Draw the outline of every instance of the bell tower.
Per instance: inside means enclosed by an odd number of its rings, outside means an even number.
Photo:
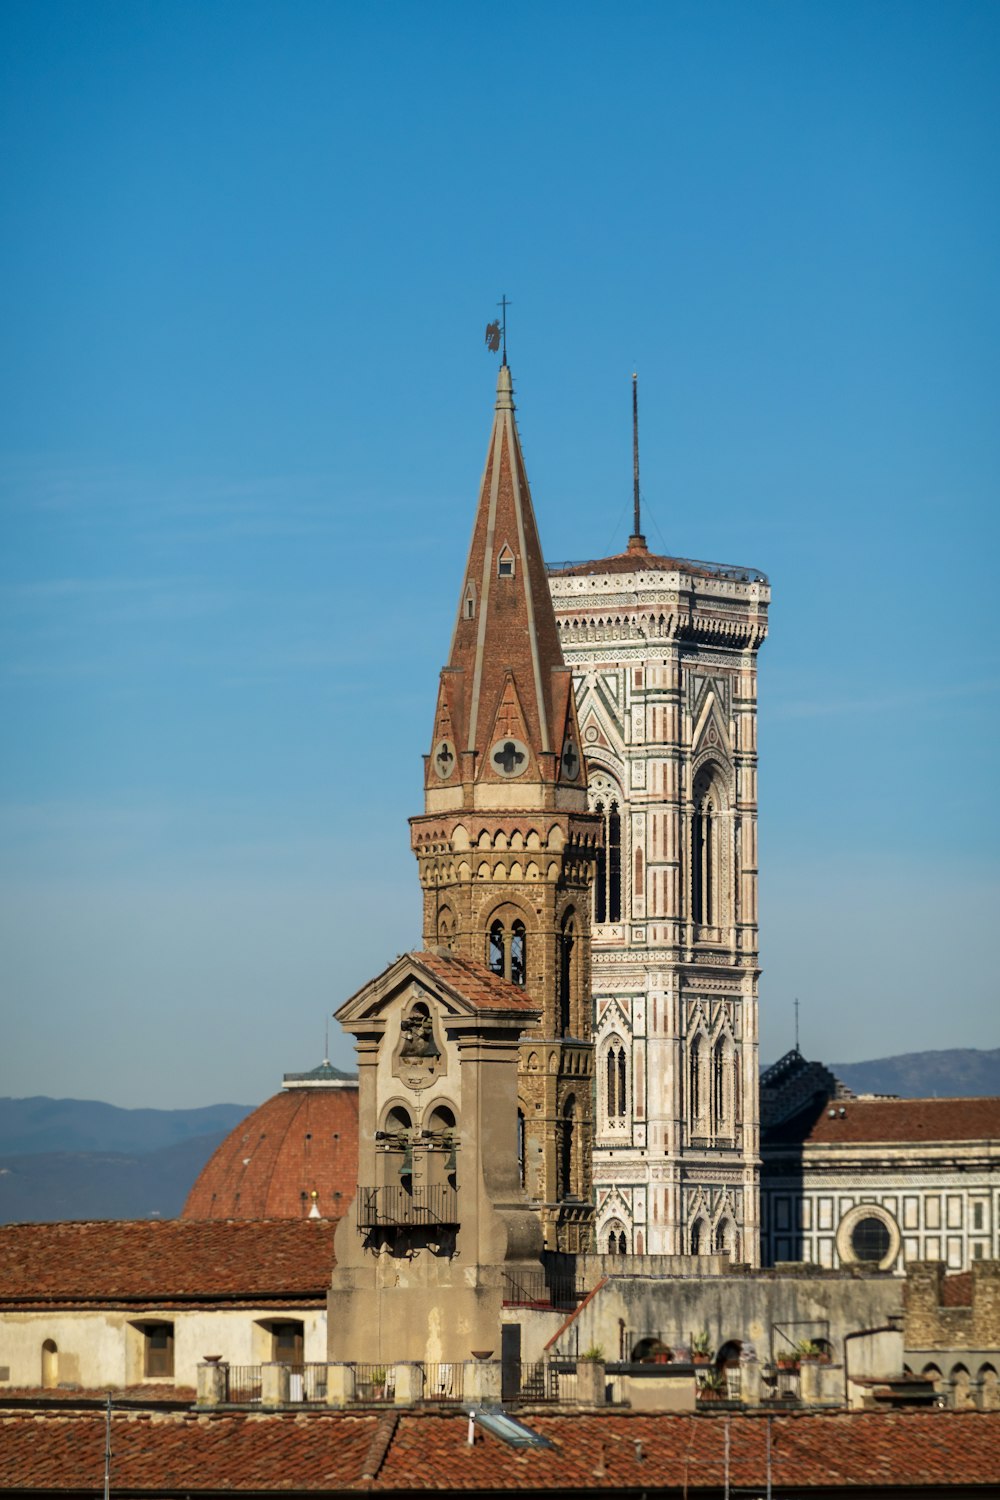
[[[447,665],[441,673],[430,752],[425,758],[424,814],[411,819],[411,837],[423,889],[423,945],[484,965],[523,990],[540,1016],[520,1044],[518,1104],[518,1172],[528,1196],[540,1212],[546,1248],[573,1251],[591,1248],[592,1063],[590,969],[591,883],[601,837],[601,820],[589,808],[571,673],[563,659],[516,423],[510,370],[505,360],[499,372],[494,418]]]

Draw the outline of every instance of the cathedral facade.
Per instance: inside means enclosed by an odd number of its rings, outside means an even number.
[[[595,1103],[593,1167],[596,1246],[604,1253],[663,1254],[728,1253],[735,1259],[759,1265],[760,1222],[758,1164],[757,653],[766,635],[770,592],[766,576],[757,571],[654,555],[639,532],[637,483],[636,526],[626,552],[606,559],[550,569],[549,580],[564,656],[573,672],[590,807],[603,826],[592,903]]]

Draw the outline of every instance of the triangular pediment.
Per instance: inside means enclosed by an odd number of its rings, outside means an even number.
[[[484,758],[479,773],[480,779],[487,778],[501,780],[518,778],[531,770],[533,762],[526,719],[513,673],[508,671],[501,687]]]
[[[530,1026],[541,1014],[522,989],[495,975],[484,966],[442,950],[404,954],[359,990],[335,1012],[335,1017],[348,1031],[370,1025],[376,1026],[402,1004],[418,999],[439,1010],[443,1018],[478,1020],[488,1017],[513,1017]]]
[[[708,688],[702,698],[692,740],[692,750],[695,755],[707,751],[728,760],[731,758],[731,748],[727,726],[714,689]]]

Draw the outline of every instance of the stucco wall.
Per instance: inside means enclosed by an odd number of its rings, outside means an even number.
[[[774,1358],[800,1340],[825,1338],[830,1341],[835,1362],[842,1358],[844,1335],[861,1329],[881,1327],[902,1315],[902,1285],[890,1276],[857,1277],[837,1273],[827,1276],[776,1277],[767,1275],[702,1278],[612,1277],[583,1308],[558,1341],[554,1352],[567,1354],[596,1345],[602,1347],[610,1360],[629,1355],[642,1337],[656,1337],[669,1346],[689,1345],[692,1335],[706,1329],[714,1352],[730,1340],[753,1345],[761,1362]]]
[[[35,1387],[42,1384],[42,1344],[50,1339],[57,1347],[57,1383],[92,1389],[118,1388],[143,1381],[143,1343],[136,1324],[165,1320],[174,1324],[174,1385],[195,1387],[197,1366],[207,1354],[218,1354],[233,1365],[253,1364],[270,1357],[270,1339],[263,1324],[273,1321],[299,1320],[304,1326],[304,1357],[307,1362],[326,1360],[326,1309],[297,1310],[253,1309],[159,1310],[150,1308],[138,1313],[113,1310],[6,1312],[0,1314],[0,1368],[8,1372],[0,1387]]]

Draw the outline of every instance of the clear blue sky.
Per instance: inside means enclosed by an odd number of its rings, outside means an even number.
[[[997,509],[1000,316],[1000,6],[971,3],[344,4],[7,2],[0,20],[2,366],[0,370],[0,981],[5,1018],[0,1093],[72,1095],[161,1106],[258,1100],[322,1053],[324,1016],[419,935],[417,885],[405,818],[421,808],[421,774],[488,434],[495,374],[481,331],[505,291],[521,427],[543,539],[550,559],[597,556],[622,547],[630,523],[630,371],[640,370],[645,525],[654,548],[764,567],[773,581],[772,632],[761,659],[762,1056],[786,1049],[798,994],[804,1051],[836,1061],[923,1048],[997,1044]]]

